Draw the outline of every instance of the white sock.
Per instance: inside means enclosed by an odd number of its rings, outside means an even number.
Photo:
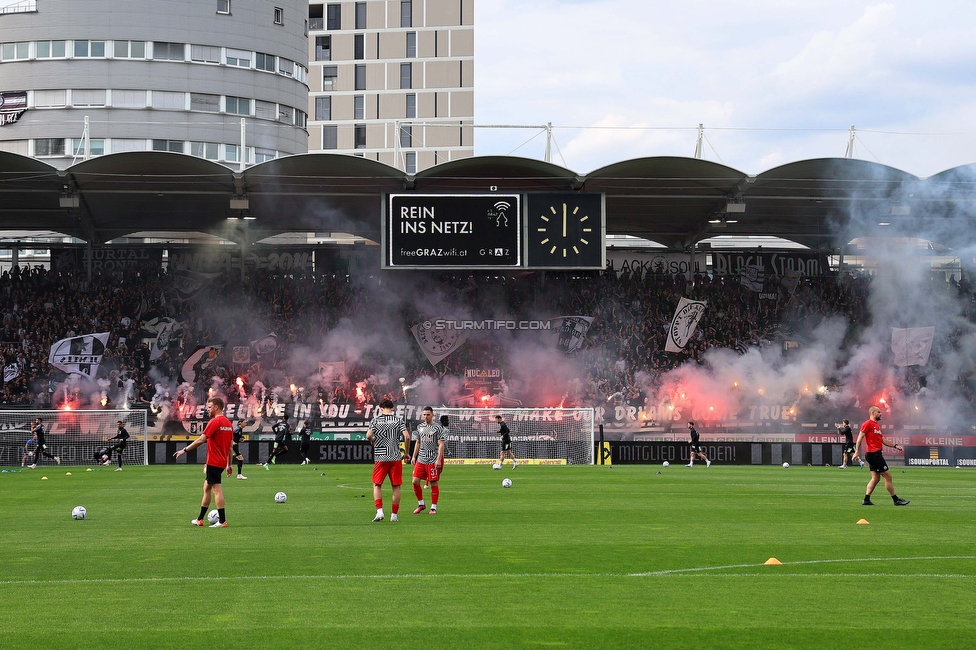
[[[384,513],[382,508],[378,509],[377,508],[376,515],[379,516],[384,516]]]
[[[422,499],[418,501],[418,507],[422,507],[425,506],[425,501]]]
[[[436,511],[437,507],[436,504],[432,504],[431,509],[432,511]]]

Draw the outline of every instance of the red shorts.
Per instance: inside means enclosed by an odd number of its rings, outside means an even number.
[[[434,464],[428,464],[416,463],[414,466],[413,477],[419,479],[435,482],[439,480],[441,468]]]
[[[392,486],[398,486],[402,484],[402,461],[387,461],[385,462],[375,462],[372,477],[373,483],[380,486],[388,475]]]

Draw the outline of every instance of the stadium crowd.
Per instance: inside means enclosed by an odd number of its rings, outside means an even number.
[[[806,279],[766,294],[753,292],[734,277],[667,275],[618,275],[612,272],[542,273],[511,275],[409,273],[403,276],[386,273],[350,277],[344,274],[252,275],[242,281],[239,273],[221,275],[191,299],[175,300],[173,275],[165,273],[105,274],[88,281],[85,276],[58,273],[39,268],[15,268],[0,275],[2,363],[6,371],[0,399],[3,404],[43,407],[119,407],[118,400],[145,404],[175,395],[183,362],[197,345],[223,344],[217,363],[197,377],[193,387],[200,403],[216,379],[231,394],[238,377],[245,377],[247,386],[290,387],[290,394],[274,397],[338,403],[357,401],[374,403],[385,396],[403,400],[402,377],[442,382],[463,377],[466,368],[505,368],[504,392],[527,406],[590,406],[613,400],[635,403],[647,381],[691,359],[700,363],[706,350],[718,347],[738,350],[802,339],[825,318],[840,317],[850,322],[849,338],[866,324],[870,276],[848,274]],[[511,369],[529,344],[539,347],[539,332],[469,332],[466,342],[445,359],[432,366],[408,329],[432,317],[483,319],[542,320],[568,315],[591,316],[594,320],[579,349],[564,358],[573,370]],[[94,385],[72,378],[47,363],[51,345],[63,338],[106,331],[111,335]],[[709,307],[683,354],[664,352],[665,338],[677,303],[682,296],[705,301]],[[328,340],[334,357],[315,361],[345,361],[345,381],[330,383],[317,374],[315,363],[295,368],[295,356],[304,356]],[[154,334],[142,330],[147,319],[174,318],[182,327],[159,359],[149,360]],[[274,332],[278,348],[261,358],[252,355],[247,364],[232,363],[231,351]],[[399,345],[369,340],[372,331],[400,337]],[[919,376],[908,373],[906,380],[919,390]],[[539,391],[540,373],[548,372],[545,391]],[[463,395],[463,379],[456,379],[454,394]],[[969,284],[960,284],[958,291],[974,293]]]

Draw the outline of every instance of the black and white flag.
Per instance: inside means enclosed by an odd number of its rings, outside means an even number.
[[[702,301],[697,301],[681,298],[674,315],[671,325],[668,330],[668,335],[665,350],[669,352],[681,352],[688,343],[693,335],[706,307],[706,303]]]
[[[6,365],[3,369],[3,381],[5,384],[10,382],[17,378],[20,374],[19,368],[19,364],[15,362]]]
[[[158,359],[169,346],[172,341],[175,340],[176,334],[182,328],[182,324],[171,318],[156,318],[143,323],[143,329],[156,335],[150,346],[150,361]]]
[[[463,345],[466,341],[466,336],[462,331],[455,329],[436,329],[433,325],[433,318],[410,328],[414,336],[430,363],[434,366]]]
[[[891,348],[894,355],[894,365],[900,367],[917,365],[922,366],[927,364],[933,343],[935,327],[905,328],[892,328]]]
[[[552,331],[556,333],[556,346],[560,351],[568,354],[574,352],[580,348],[595,317],[577,316],[565,316],[556,318],[550,320]]]
[[[181,381],[192,383],[204,373],[215,370],[217,358],[224,345],[201,345],[196,347],[184,363],[181,370]]]
[[[59,340],[50,348],[49,364],[70,374],[80,374],[90,377],[94,377],[102,360],[109,336],[109,332],[91,334]]]

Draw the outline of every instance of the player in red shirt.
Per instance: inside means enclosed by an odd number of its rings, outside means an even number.
[[[871,477],[867,485],[866,493],[861,505],[869,506],[874,505],[871,501],[870,497],[879,481],[883,478],[885,487],[893,499],[894,505],[899,506],[909,505],[910,501],[898,498],[894,490],[891,474],[882,453],[883,446],[887,446],[902,451],[902,446],[893,443],[883,435],[880,424],[881,416],[881,409],[873,405],[869,410],[869,418],[862,425],[854,447],[853,461],[858,461],[862,440],[865,441],[867,451],[864,458],[868,463],[871,473]]]
[[[210,527],[217,528],[226,528],[225,505],[221,482],[222,473],[226,467],[228,476],[232,475],[232,458],[230,454],[233,438],[233,428],[229,420],[223,415],[224,403],[221,398],[215,397],[208,400],[208,411],[211,418],[202,435],[184,448],[179,450],[173,456],[177,458],[195,448],[207,443],[207,456],[204,471],[205,476],[204,491],[199,517],[190,522],[196,526],[203,526],[206,521],[205,517],[211,502],[211,492],[219,514],[219,521]]]

